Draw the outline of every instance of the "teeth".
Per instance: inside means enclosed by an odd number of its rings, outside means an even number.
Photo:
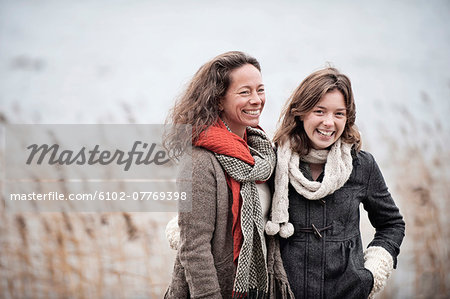
[[[259,115],[259,110],[245,111],[244,109],[244,113],[252,115]]]
[[[333,132],[329,132],[318,130],[317,131],[321,134],[326,136],[330,136],[334,133]]]

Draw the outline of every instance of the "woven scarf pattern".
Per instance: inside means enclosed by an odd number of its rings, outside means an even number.
[[[233,290],[233,298],[264,298],[268,290],[268,273],[266,259],[267,254],[265,243],[263,218],[261,205],[258,192],[256,186],[256,181],[264,181],[270,178],[276,163],[276,156],[271,143],[267,135],[262,130],[257,128],[247,127],[247,149],[253,158],[254,163],[237,158],[229,154],[230,151],[226,151],[228,154],[218,153],[223,151],[214,151],[214,154],[225,171],[231,178],[241,183],[240,195],[242,196],[241,221],[241,226],[243,237],[243,241],[238,260],[236,273]],[[235,149],[242,147],[242,142],[226,145]],[[228,134],[233,134],[227,126]],[[208,133],[208,137],[212,135]]]
[[[352,145],[343,142],[339,139],[331,146],[330,150],[316,150],[312,149],[308,155],[301,157],[303,161],[311,163],[325,163],[323,182],[311,181],[306,178],[300,170],[300,158],[298,153],[292,151],[289,140],[278,149],[277,155],[278,161],[275,178],[275,191],[272,204],[271,220],[266,225],[266,234],[273,235],[280,231],[280,236],[287,238],[293,234],[293,226],[289,222],[289,212],[288,214],[289,203],[288,194],[289,182],[299,194],[310,200],[317,200],[323,198],[341,188],[349,178],[353,168],[351,152]]]

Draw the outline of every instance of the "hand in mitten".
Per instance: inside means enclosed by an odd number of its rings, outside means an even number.
[[[373,246],[366,249],[364,253],[364,261],[365,259],[364,267],[372,273],[374,278],[374,282],[372,290],[368,297],[372,299],[376,293],[378,293],[385,287],[387,279],[388,279],[393,269],[393,258],[387,250],[382,247],[378,246]]]
[[[176,216],[171,220],[170,220],[166,226],[165,233],[171,249],[176,250],[178,249],[180,240],[180,230],[178,224],[178,216]]]

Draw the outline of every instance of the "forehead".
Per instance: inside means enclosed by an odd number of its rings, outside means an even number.
[[[326,106],[337,107],[341,106],[345,108],[345,99],[343,94],[340,90],[336,89],[333,90],[328,92],[323,95],[316,104],[316,106]]]
[[[339,90],[334,90],[328,92],[324,94],[314,106],[315,107],[319,107],[329,109],[346,109],[346,106],[344,96]]]
[[[262,84],[262,77],[260,71],[254,66],[250,64],[247,64],[235,69],[230,73],[231,85],[237,86],[237,85],[260,84]]]

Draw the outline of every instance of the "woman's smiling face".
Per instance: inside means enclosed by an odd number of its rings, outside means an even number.
[[[247,126],[256,127],[259,123],[259,119],[265,103],[265,96],[264,85],[262,82],[262,77],[260,71],[250,63],[233,70],[230,74],[231,82],[220,105],[221,117],[229,127],[231,131],[241,137],[243,137]]]
[[[304,129],[314,149],[325,149],[331,146],[334,142],[340,138],[344,130],[347,119],[346,112],[346,106],[343,94],[337,89],[335,89],[326,93],[319,101],[312,110],[302,117]]]

